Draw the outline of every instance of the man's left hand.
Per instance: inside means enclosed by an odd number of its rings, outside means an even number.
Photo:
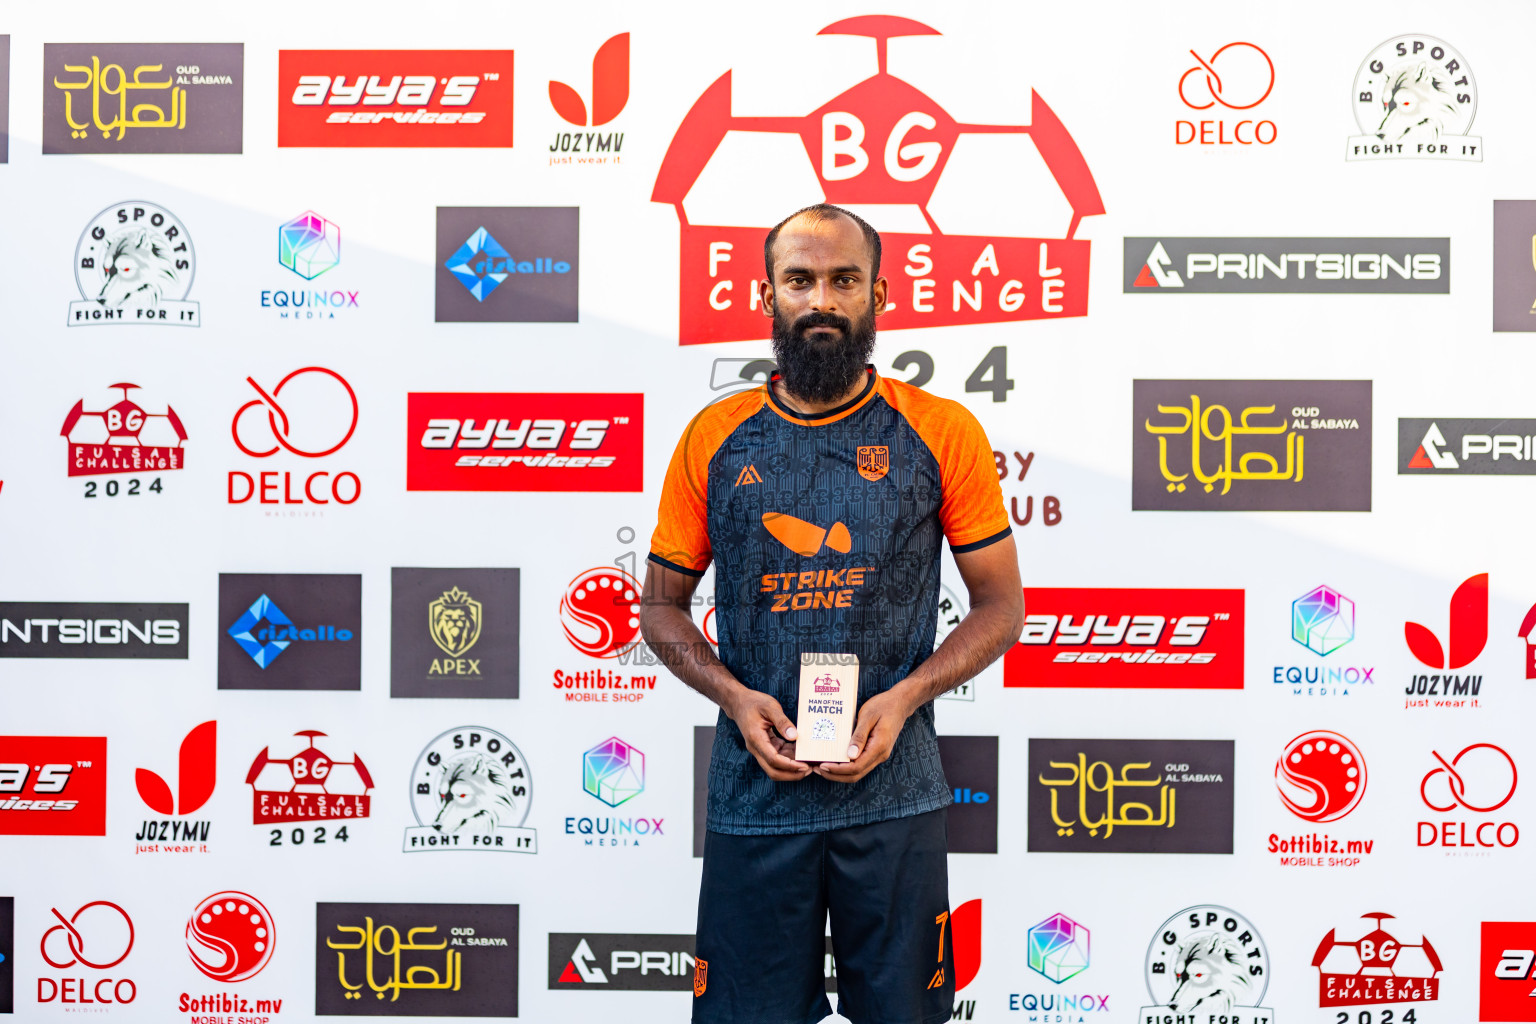
[[[886,691],[867,700],[859,710],[849,752],[850,759],[847,763],[822,762],[812,767],[815,773],[836,782],[855,783],[889,758],[898,737],[912,710],[901,695],[894,691]]]

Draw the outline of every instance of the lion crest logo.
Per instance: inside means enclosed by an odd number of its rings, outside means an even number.
[[[518,825],[520,818],[516,803],[517,794],[507,773],[498,760],[482,753],[476,752],[445,761],[440,770],[437,793],[441,805],[432,827],[442,833],[453,834],[465,829],[477,830],[489,835],[502,825]]]
[[[451,657],[458,658],[473,648],[479,639],[483,620],[481,603],[456,586],[429,603],[429,634],[438,647]]]

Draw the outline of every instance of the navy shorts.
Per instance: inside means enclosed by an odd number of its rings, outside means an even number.
[[[855,1024],[936,1024],[951,1018],[954,989],[952,942],[948,924],[946,811],[940,810],[873,824],[806,834],[751,836],[706,832],[697,932],[693,1024],[815,1024],[831,1013],[824,970],[826,927],[829,915],[839,1013]]]

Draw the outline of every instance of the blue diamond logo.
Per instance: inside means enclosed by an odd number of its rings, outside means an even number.
[[[263,622],[276,626],[293,626],[292,621],[263,593],[227,631],[242,649],[264,670],[290,645],[291,640],[278,640],[263,642],[257,639],[255,633]]]
[[[483,302],[509,275],[510,254],[482,227],[476,230],[444,265],[455,277],[478,301]]]

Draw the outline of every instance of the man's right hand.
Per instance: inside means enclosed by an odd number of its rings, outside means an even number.
[[[796,730],[777,700],[768,695],[743,686],[728,713],[742,733],[747,748],[770,778],[780,782],[793,782],[806,777],[811,771],[810,764],[792,759]]]

